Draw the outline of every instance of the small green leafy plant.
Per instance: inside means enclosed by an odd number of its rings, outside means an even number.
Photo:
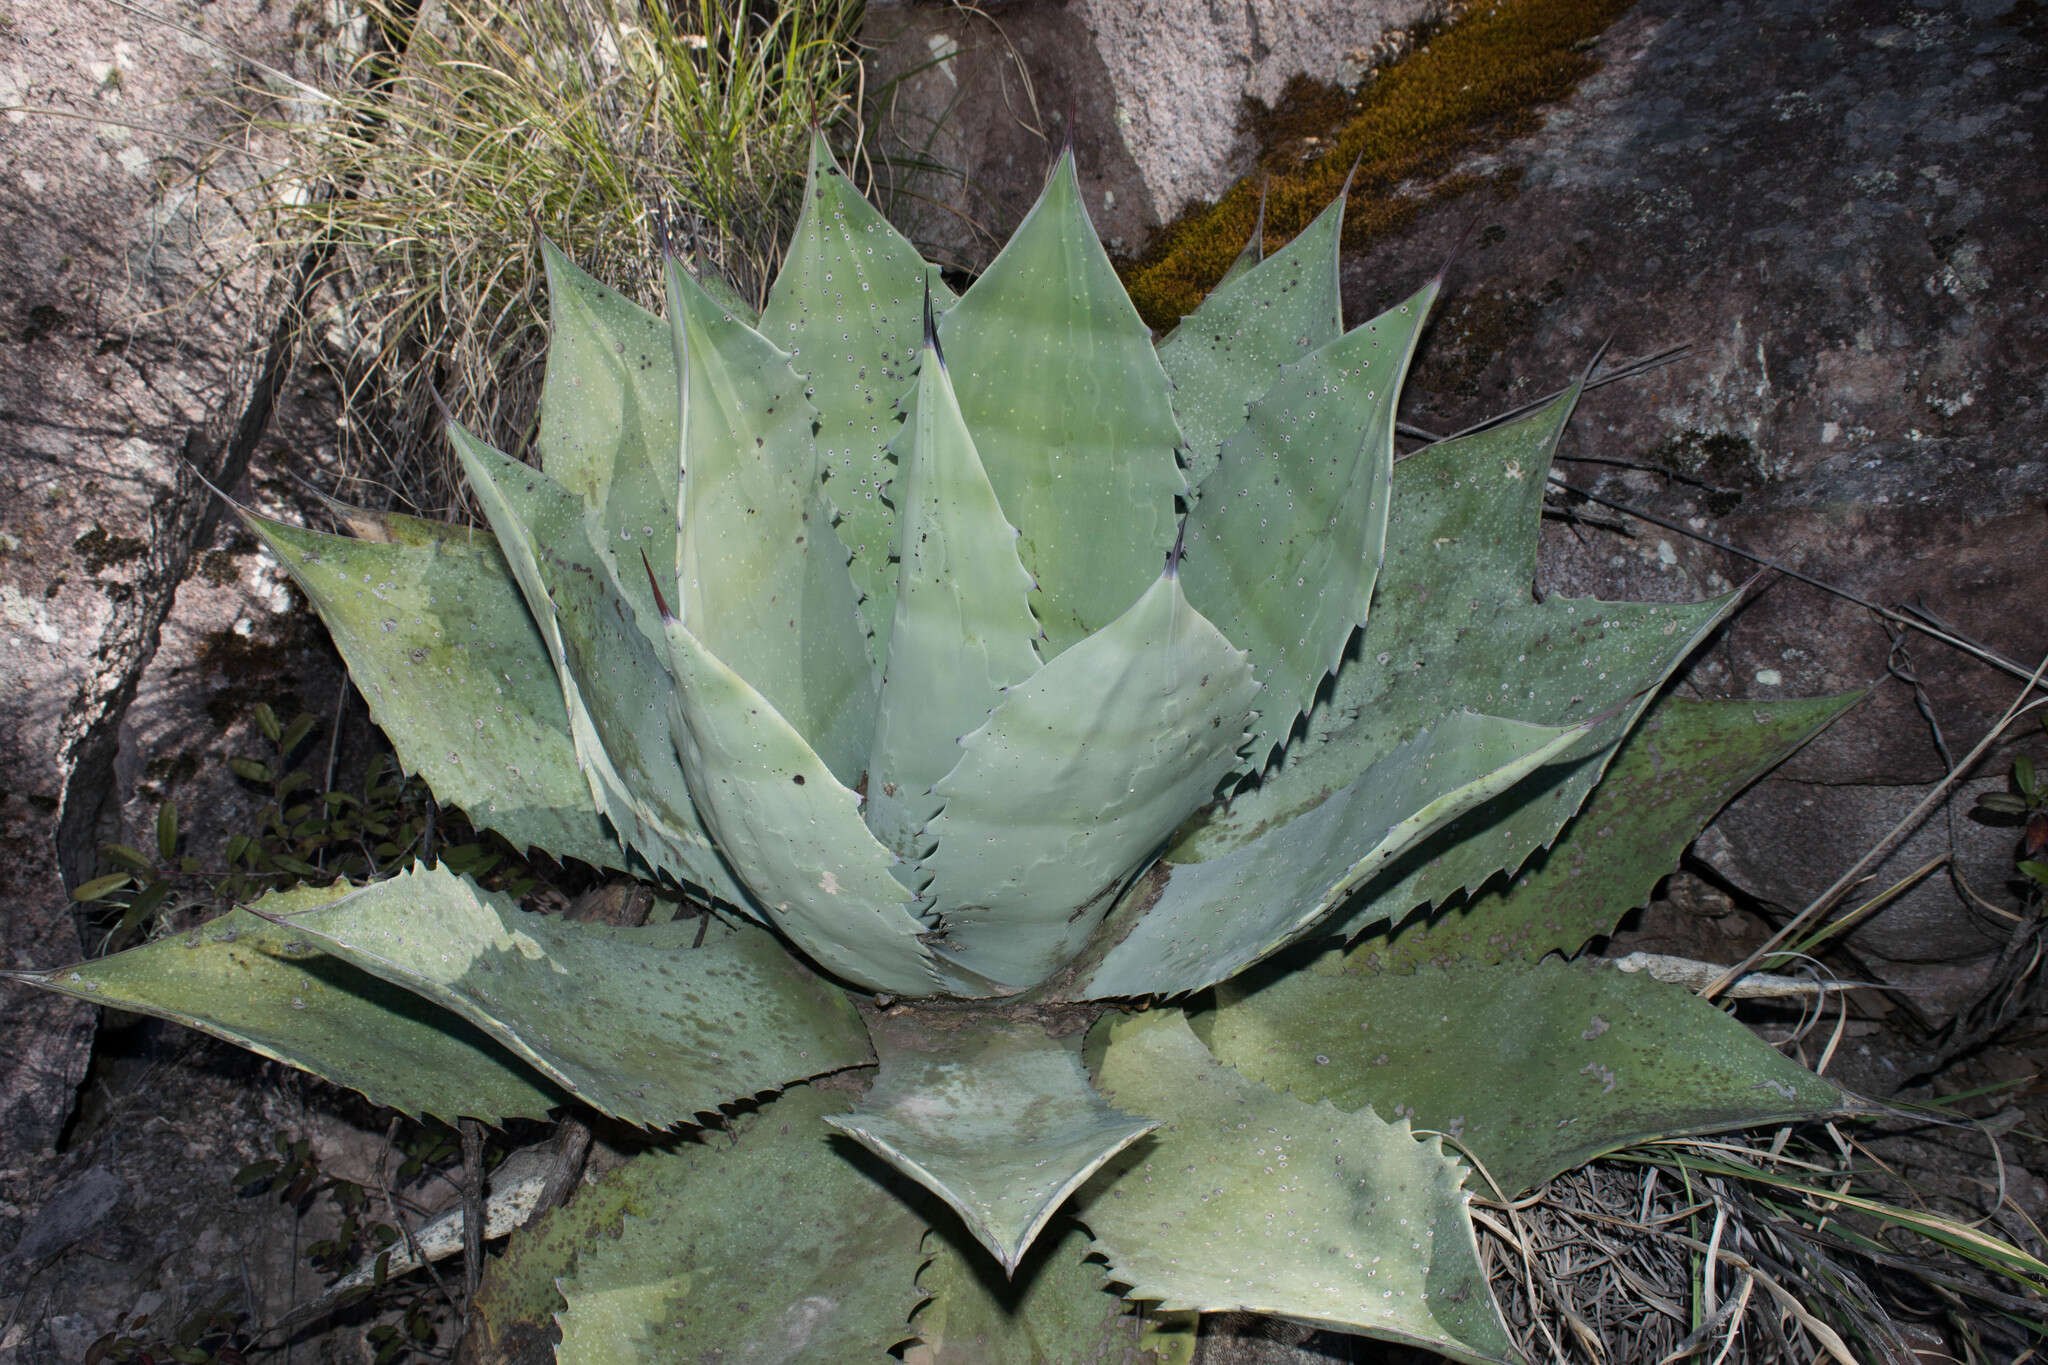
[[[233,776],[268,796],[251,829],[227,835],[217,865],[211,867],[187,851],[179,806],[168,798],[158,808],[152,852],[126,844],[103,845],[103,856],[118,869],[78,885],[71,897],[105,914],[104,944],[122,947],[137,937],[180,931],[279,886],[310,878],[373,879],[400,870],[425,853],[431,837],[438,861],[514,897],[525,896],[537,883],[525,859],[501,840],[473,831],[458,813],[441,820],[424,782],[404,776],[388,751],[371,755],[357,790],[323,789],[321,775],[301,760],[319,721],[303,712],[286,726],[268,704],[257,703],[250,718],[271,749],[263,757],[237,756],[227,760]]]
[[[1975,815],[1986,823],[2017,826],[2022,830],[2016,869],[2030,884],[2029,899],[2037,901],[2048,888],[2048,778],[2039,773],[2031,755],[2016,755],[2010,774],[2011,791],[1986,793],[1979,798]],[[2048,732],[2048,717],[2042,717],[2042,728]]]
[[[387,1365],[412,1353],[432,1355],[451,1314],[442,1288],[386,1276],[393,1255],[404,1250],[404,1234],[393,1223],[377,1218],[379,1199],[369,1188],[322,1168],[307,1139],[278,1131],[271,1140],[276,1155],[243,1165],[232,1178],[232,1186],[246,1193],[266,1195],[304,1212],[318,1200],[330,1200],[341,1219],[331,1234],[305,1245],[304,1258],[311,1269],[324,1273],[340,1272],[366,1256],[370,1272],[363,1282],[333,1299],[334,1306],[375,1313],[364,1334],[376,1365]],[[393,1125],[392,1137],[403,1156],[390,1175],[387,1191],[405,1189],[423,1177],[441,1174],[459,1157],[458,1138],[446,1125],[433,1123]],[[398,1214],[387,1201],[385,1211]]]
[[[663,321],[548,252],[553,328],[534,469],[449,426],[489,531],[362,513],[370,539],[327,536],[244,513],[320,610],[379,724],[437,797],[517,845],[696,886],[718,899],[722,921],[612,928],[532,914],[443,865],[372,883],[278,890],[185,936],[26,979],[55,990],[185,1021],[413,1112],[501,1121],[582,1102],[655,1135],[741,1114],[734,1142],[659,1141],[513,1245],[476,1309],[487,1332],[553,1319],[562,1360],[881,1359],[908,1340],[918,1360],[1067,1360],[1171,1353],[1132,1312],[1256,1311],[1491,1363],[1512,1358],[1467,1207],[1472,1166],[1508,1195],[1632,1141],[1829,1115],[1851,1100],[1685,990],[1565,959],[1639,902],[1715,808],[1849,702],[1660,702],[1659,688],[1736,603],[1634,604],[1530,596],[1544,475],[1579,389],[1514,420],[1395,459],[1397,399],[1437,282],[1351,330],[1340,325],[1336,265],[1342,202],[1272,255],[1254,241],[1228,280],[1156,348],[1088,224],[1070,155],[993,266],[958,298],[844,178],[818,141],[797,234],[759,316],[669,263]]]
[[[237,1295],[227,1294],[211,1305],[195,1310],[166,1330],[159,1330],[149,1314],[119,1315],[113,1328],[94,1341],[84,1354],[84,1365],[234,1365],[246,1365],[252,1340],[240,1312],[233,1306]]]

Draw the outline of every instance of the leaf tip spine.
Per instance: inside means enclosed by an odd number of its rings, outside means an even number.
[[[1345,178],[1337,197],[1339,203],[1348,206],[1348,197],[1353,187],[1357,175],[1362,165],[1365,153],[1362,147]],[[1261,220],[1263,222],[1264,198],[1264,190],[1262,185]]]
[[[188,456],[180,454],[180,458],[196,480],[237,513],[246,519],[255,514],[213,483],[200,468],[198,464]],[[440,397],[436,390],[436,398]]]
[[[932,353],[941,370],[945,369],[945,361],[940,343],[932,299],[930,275],[926,275],[924,282],[923,321],[923,346]]]
[[[437,384],[429,383],[428,390],[445,429],[451,429],[458,426],[454,413]]]
[[[664,625],[676,623],[677,619],[672,613],[653,572],[647,555],[644,549],[639,552],[656,606]]]
[[[1482,214],[1475,211],[1442,263],[1431,282],[1433,286],[1441,287],[1451,268],[1478,227]]]

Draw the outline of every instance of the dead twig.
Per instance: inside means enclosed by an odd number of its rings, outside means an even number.
[[[2048,655],[2044,657],[2001,718],[1989,728],[1972,750],[1896,825],[1802,911],[1768,937],[1766,941],[1700,993],[1710,999],[1756,967],[1758,963],[1833,906],[1867,869],[1874,866],[1893,850],[1955,786],[2011,724],[2023,714],[2048,704],[2048,696],[2027,703],[2026,697],[2040,686],[2044,674],[2048,674]]]

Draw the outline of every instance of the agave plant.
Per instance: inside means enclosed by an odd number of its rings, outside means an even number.
[[[1513,1358],[1468,1211],[1474,1167],[1507,1195],[1641,1136],[1781,1122],[1840,1110],[1847,1097],[1687,991],[1569,958],[1639,900],[1718,805],[1845,705],[1656,702],[1659,686],[1732,607],[1532,598],[1542,483],[1576,395],[1395,461],[1395,407],[1436,283],[1350,331],[1340,325],[1336,265],[1342,201],[1277,253],[1255,243],[1215,293],[1156,349],[1089,226],[1070,155],[991,268],[958,297],[847,181],[818,143],[798,234],[760,315],[671,262],[661,321],[547,250],[554,330],[533,467],[449,429],[490,531],[356,512],[348,539],[245,514],[321,612],[380,725],[438,797],[514,843],[708,892],[718,919],[613,929],[530,913],[443,868],[270,895],[190,934],[26,980],[188,1023],[409,1112],[500,1121],[581,1103],[648,1132],[642,1154],[542,1222],[494,1266],[476,1310],[487,1335],[554,1319],[562,1361],[828,1359],[1053,1360],[1170,1357],[1190,1313],[1248,1309],[1489,1362]]]

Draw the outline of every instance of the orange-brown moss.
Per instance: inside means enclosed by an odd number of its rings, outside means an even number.
[[[1146,322],[1167,328],[1192,309],[1220,278],[1254,230],[1263,180],[1266,187],[1266,250],[1282,246],[1336,196],[1355,160],[1359,169],[1346,213],[1344,245],[1356,251],[1406,224],[1427,202],[1471,189],[1474,177],[1454,177],[1423,195],[1393,193],[1404,182],[1440,174],[1462,154],[1533,130],[1537,107],[1568,95],[1598,64],[1590,43],[1630,6],[1631,0],[1483,0],[1351,95],[1301,80],[1291,84],[1280,103],[1251,122],[1261,142],[1260,172],[1235,185],[1217,203],[1192,211],[1165,229],[1144,256],[1123,266],[1125,283]]]

